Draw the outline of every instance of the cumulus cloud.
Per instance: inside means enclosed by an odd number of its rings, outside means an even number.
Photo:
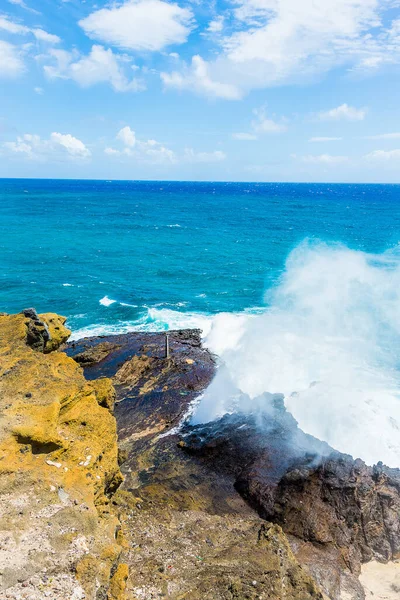
[[[126,126],[120,130],[117,135],[117,139],[121,141],[124,145],[130,148],[134,147],[136,143],[136,139],[135,132],[128,126]]]
[[[115,91],[122,92],[131,91],[135,92],[142,91],[145,87],[142,81],[136,78],[129,78],[126,72],[129,65],[129,60],[126,56],[115,54],[110,50],[98,45],[94,45],[87,56],[82,56],[75,52],[70,52],[52,49],[49,53],[49,58],[52,59],[53,64],[43,66],[45,73],[49,78],[71,79],[83,87],[89,87],[101,83],[108,83],[113,87]]]
[[[226,98],[226,85],[236,88],[236,93],[228,95],[230,99],[238,98],[252,89],[298,82],[313,78],[336,67],[359,68],[369,71],[388,63],[400,63],[400,25],[396,20],[391,22],[391,12],[386,13],[393,5],[393,0],[326,0],[318,2],[310,0],[236,0],[231,31],[228,35],[218,37],[220,45],[218,55],[204,64],[202,69],[209,75],[206,81],[196,69],[201,58],[169,76],[162,75],[165,85],[187,89],[213,96]],[[213,85],[206,85],[211,80]]]
[[[357,108],[350,106],[346,103],[329,110],[319,112],[317,116],[319,120],[324,121],[336,121],[341,120],[356,121],[360,121],[364,120],[367,113],[367,108]]]
[[[96,11],[78,23],[89,37],[123,49],[143,51],[159,51],[167,46],[175,44],[181,44],[185,42],[192,28],[192,13],[190,9],[181,7],[175,3],[171,3],[160,0],[130,0],[120,5],[116,5],[110,8],[104,8]]]
[[[224,22],[225,20],[224,16],[220,15],[221,16],[218,16],[210,22],[207,28],[207,32],[212,33],[219,33],[223,30],[224,26]]]
[[[51,34],[40,28],[31,28],[21,24],[13,21],[4,16],[0,16],[0,29],[7,32],[11,34],[22,35],[32,34],[37,40],[52,45],[60,43],[61,39],[57,35]]]
[[[2,40],[0,40],[0,77],[5,78],[13,78],[18,76],[25,71],[25,65],[22,57],[23,53],[20,48],[12,44]]]
[[[230,100],[236,100],[241,98],[243,94],[238,86],[234,84],[218,81],[212,78],[210,74],[210,65],[198,55],[192,58],[190,67],[184,67],[182,71],[174,71],[170,73],[162,72],[160,76],[165,86],[183,90],[187,89],[208,96],[213,96]]]
[[[6,153],[9,155],[21,155],[31,160],[38,160],[42,161],[51,160],[62,160],[66,158],[74,160],[81,160],[89,158],[92,155],[90,151],[81,140],[69,134],[62,134],[58,132],[53,132],[48,139],[43,139],[38,135],[30,134],[26,134],[17,137],[16,141],[6,142],[2,144],[1,148],[2,154]]]
[[[177,158],[174,152],[161,143],[153,139],[145,140],[138,139],[135,132],[129,126],[125,126],[117,133],[116,138],[120,145],[120,148],[106,147],[104,151],[108,156],[130,157],[139,161],[157,164],[173,164],[177,162]]]
[[[197,152],[191,148],[186,148],[181,156],[163,144],[153,139],[143,140],[137,137],[135,131],[128,126],[124,126],[116,135],[116,139],[120,145],[119,148],[106,147],[103,152],[109,156],[133,159],[139,161],[154,164],[175,164],[184,162],[188,163],[211,163],[220,162],[226,159],[225,153],[219,150],[208,152]]]

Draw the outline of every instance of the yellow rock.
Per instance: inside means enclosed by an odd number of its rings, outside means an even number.
[[[110,587],[108,595],[108,600],[126,600],[126,595],[125,593],[126,589],[126,584],[128,579],[129,573],[128,565],[123,563],[118,565],[115,573],[112,578]]]
[[[117,585],[116,573],[126,572],[118,566],[122,548],[118,541],[120,525],[109,499],[123,480],[118,465],[116,425],[112,412],[115,396],[111,382],[107,379],[91,382],[85,380],[82,369],[74,360],[55,350],[66,341],[70,332],[64,325],[66,318],[53,314],[38,315],[48,328],[51,337],[44,347],[45,354],[27,345],[27,331],[30,319],[19,314],[0,316],[0,482],[0,528],[7,538],[2,556],[0,592],[6,589],[17,595],[22,584],[28,593],[32,576],[46,573],[45,584],[53,599],[72,597],[78,588],[83,589],[87,599],[95,599],[97,592],[106,594]]]

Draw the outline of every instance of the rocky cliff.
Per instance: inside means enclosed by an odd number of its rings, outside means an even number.
[[[397,598],[400,588],[399,554],[400,546],[400,471],[379,465],[371,467],[338,452],[300,430],[295,420],[285,409],[282,397],[268,395],[263,399],[264,411],[256,416],[228,415],[219,421],[200,426],[175,428],[195,398],[209,383],[215,371],[213,358],[201,346],[199,331],[170,332],[171,358],[165,359],[165,334],[143,333],[88,339],[71,345],[68,350],[84,367],[88,379],[105,375],[114,379],[118,401],[116,412],[120,441],[125,458],[122,468],[127,477],[116,498],[126,519],[130,549],[128,556],[134,575],[134,596],[143,599],[161,597],[200,599],[263,598],[290,599],[326,598],[330,600],[363,600],[374,593],[375,600]]]
[[[70,334],[64,325],[65,319],[53,314],[38,315],[30,308],[19,315],[0,315],[0,591],[0,597],[39,600],[46,598],[71,600],[90,599],[123,600],[128,567],[122,562],[123,543],[120,523],[112,508],[112,497],[122,481],[117,459],[118,455],[116,424],[112,411],[115,395],[111,382],[107,378],[89,382],[84,378],[81,367],[73,360],[57,350]]]
[[[20,315],[0,315],[0,598],[19,600],[149,600],[163,598],[174,600],[337,600],[395,599],[400,592],[399,558],[400,546],[400,471],[379,465],[372,467],[341,454],[301,431],[279,396],[265,396],[263,413],[249,416],[235,414],[205,425],[192,426],[184,421],[193,403],[214,377],[216,361],[201,345],[200,332],[192,330],[169,333],[170,356],[166,356],[164,333],[139,333],[87,339],[65,345],[69,334],[63,318],[53,314],[37,315],[31,308]]]

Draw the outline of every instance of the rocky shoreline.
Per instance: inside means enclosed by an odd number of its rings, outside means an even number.
[[[338,452],[300,431],[278,395],[264,398],[270,409],[259,416],[228,415],[216,422],[194,427],[182,423],[194,401],[212,380],[216,367],[215,357],[202,347],[199,330],[169,332],[169,357],[164,333],[135,333],[86,339],[64,344],[69,333],[61,316],[26,314],[0,316],[0,388],[2,416],[1,504],[3,508],[0,556],[1,587],[5,598],[29,598],[135,600],[162,598],[197,600],[265,599],[274,600],[364,600],[370,597],[370,572],[363,573],[364,566],[372,565],[383,582],[385,564],[391,566],[384,596],[374,587],[374,600],[400,597],[400,471],[379,465],[371,467]]]

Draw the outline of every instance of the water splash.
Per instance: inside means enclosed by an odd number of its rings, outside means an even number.
[[[400,373],[398,367],[400,352],[400,255],[397,248],[381,255],[371,255],[342,246],[306,241],[288,256],[285,271],[278,286],[267,293],[268,309],[263,315],[236,317],[222,315],[215,320],[205,343],[221,357],[221,367],[198,407],[193,419],[197,423],[207,422],[233,411],[252,412],[263,409],[260,400],[265,392],[284,394],[286,407],[294,416],[303,430],[328,443],[335,448],[371,463],[381,460],[391,466],[400,466]]]

